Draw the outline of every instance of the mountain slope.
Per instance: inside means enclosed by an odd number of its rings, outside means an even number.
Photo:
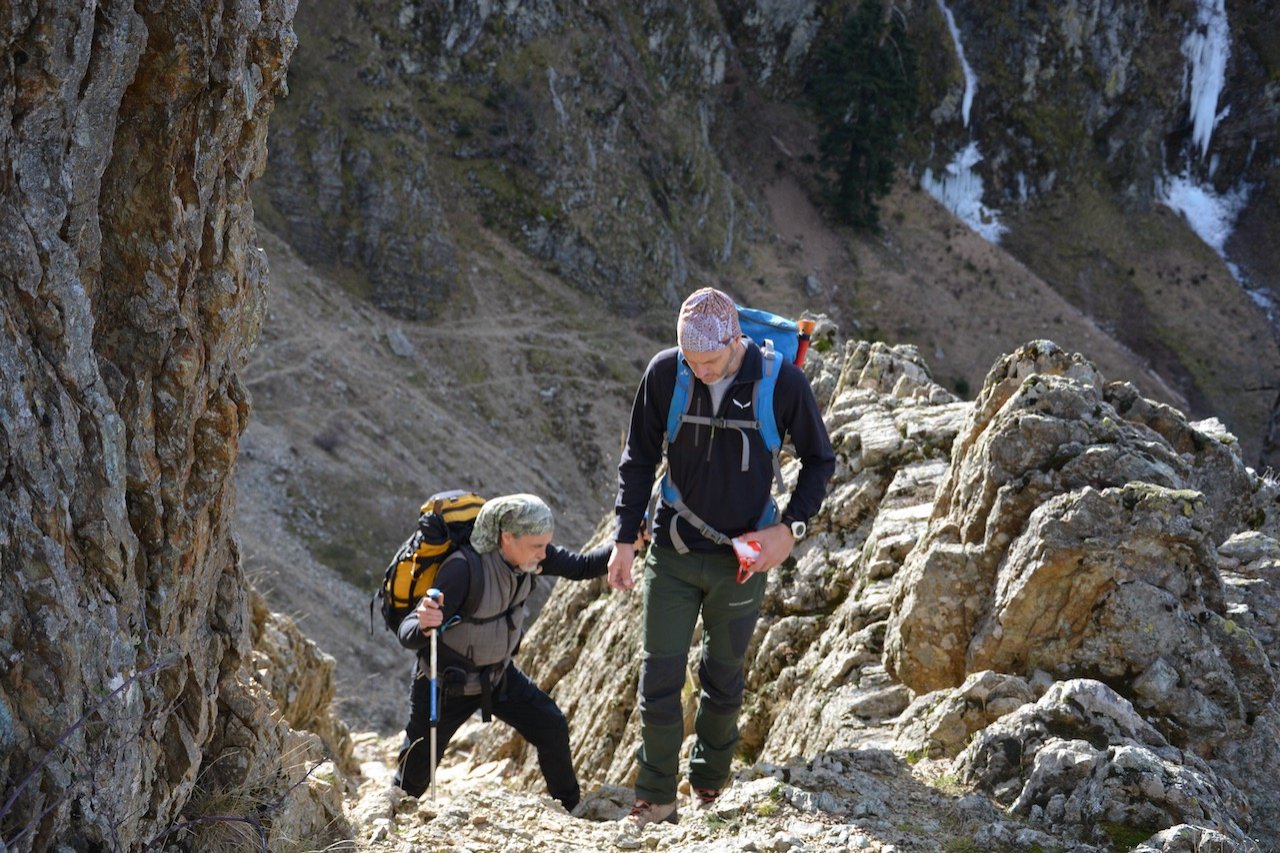
[[[934,2],[902,9],[922,64],[919,117],[901,143],[899,187],[918,186],[925,172],[946,175],[953,152],[972,142],[984,156],[972,171],[1007,230],[993,260],[945,258],[962,227],[906,202],[884,212],[885,236],[868,238],[825,224],[822,246],[799,247],[794,232],[817,233],[826,212],[797,225],[775,208],[779,192],[819,198],[823,178],[815,166],[820,128],[801,94],[818,46],[835,37],[848,4],[656,3],[457,8],[321,2],[300,9],[290,92],[275,118],[267,177],[256,199],[261,219],[325,276],[400,317],[444,318],[468,303],[467,260],[490,250],[474,240],[477,228],[499,235],[510,253],[664,342],[672,309],[696,285],[715,284],[789,314],[808,307],[886,341],[919,341],[940,376],[974,388],[994,355],[1023,343],[1029,317],[1012,328],[1006,314],[1026,297],[1022,282],[1037,278],[1133,355],[1123,364],[1097,354],[1104,372],[1147,382],[1149,368],[1162,378],[1152,393],[1198,417],[1217,415],[1239,436],[1251,462],[1265,464],[1280,364],[1273,327],[1219,258],[1157,197],[1160,180],[1183,169],[1210,194],[1247,181],[1253,202],[1241,213],[1242,235],[1273,231],[1274,194],[1267,170],[1277,147],[1273,55],[1260,47],[1275,23],[1249,3],[1230,4],[1232,48],[1222,99],[1252,106],[1226,110],[1213,144],[1218,191],[1205,175],[1209,160],[1185,162],[1189,111],[1180,38],[1196,26],[1197,2],[1182,0],[1157,17],[1141,4],[1124,4],[1104,16],[1093,4],[1028,15],[1020,4],[955,3],[955,37]],[[1235,255],[1264,295],[1279,276],[1262,247]],[[959,38],[977,85],[970,112],[960,109],[968,91],[954,39]],[[979,288],[1015,293],[1007,305],[974,303]],[[927,295],[903,304],[877,297],[886,288]],[[1047,307],[1039,325],[1057,328],[1062,305]],[[934,314],[936,305],[954,300],[963,308]],[[904,230],[924,237],[905,251]]]

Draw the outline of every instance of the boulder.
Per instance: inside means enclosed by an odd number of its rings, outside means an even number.
[[[1035,700],[1036,696],[1028,682],[1019,677],[987,670],[972,673],[960,687],[936,691],[917,697],[896,722],[894,734],[895,747],[909,755],[933,758],[953,758],[969,743],[971,736],[1002,717]]]
[[[959,777],[992,794],[1013,813],[1050,826],[1087,842],[1104,843],[1115,826],[1151,832],[1184,822],[1207,827],[1239,843],[1248,843],[1249,799],[1195,755],[1172,746],[1128,701],[1100,682],[1080,679],[1055,683],[1036,703],[1024,706],[981,731],[956,759]]]

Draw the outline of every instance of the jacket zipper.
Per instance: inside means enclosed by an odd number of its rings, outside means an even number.
[[[726,391],[721,403],[722,409],[728,405],[735,387],[743,383],[739,375]],[[707,452],[705,461],[709,463],[712,458],[712,446],[714,442],[715,428],[713,424],[709,429]],[[697,394],[695,389],[694,397],[696,402],[694,415],[699,415],[701,408],[701,396]],[[710,411],[711,393],[709,387],[701,383],[706,393]],[[698,447],[700,432],[700,428],[696,428],[694,445]],[[714,418],[716,414],[712,411],[710,417]]]
[[[705,462],[710,463],[712,459],[712,449],[714,441],[715,428],[714,425],[709,425],[709,432]],[[710,389],[704,385],[708,398],[710,404]],[[700,414],[701,404],[701,398],[698,396],[698,408]],[[709,405],[710,417],[714,417],[714,414]],[[697,444],[697,433],[695,433],[695,447]]]

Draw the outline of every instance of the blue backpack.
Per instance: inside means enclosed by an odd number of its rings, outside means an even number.
[[[682,425],[686,423],[738,430],[743,441],[742,472],[749,469],[749,443],[744,429],[757,430],[772,456],[775,483],[780,492],[785,488],[780,465],[781,436],[778,429],[773,408],[774,392],[784,359],[801,364],[808,339],[796,322],[764,310],[738,306],[738,318],[742,333],[757,343],[763,356],[762,377],[756,382],[753,397],[754,420],[688,415],[693,379],[693,373],[682,358],[678,362],[675,386],[667,421],[665,437],[667,445],[673,443]],[[685,504],[668,471],[660,483],[661,498],[707,539],[720,545],[731,545],[731,539],[702,520]],[[777,502],[770,493],[755,528],[760,529],[774,523],[778,517]],[[672,544],[680,554],[689,550],[679,535],[675,522],[669,527]]]

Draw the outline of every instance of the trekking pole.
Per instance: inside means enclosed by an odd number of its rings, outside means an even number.
[[[430,679],[429,683],[430,697],[429,711],[430,727],[429,761],[430,783],[430,801],[435,802],[437,766],[437,733],[439,718],[438,646],[439,627],[432,630],[430,640]],[[438,603],[443,594],[437,588],[430,588],[425,595]]]

